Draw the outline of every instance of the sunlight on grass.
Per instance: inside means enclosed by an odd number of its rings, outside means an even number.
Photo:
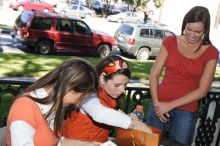
[[[95,65],[100,61],[100,57],[87,57],[67,56],[40,55],[36,54],[21,54],[5,53],[1,53],[0,62],[0,77],[32,77],[37,79],[56,67],[60,64],[65,60],[71,58],[82,58],[89,61],[90,62]],[[151,68],[153,64],[153,61],[140,62],[132,60],[128,60],[129,66],[131,67],[132,75],[132,79],[143,79],[147,80],[149,77],[149,73]]]
[[[95,65],[100,61],[100,57],[87,57],[69,56],[49,55],[27,54],[22,54],[4,53],[0,53],[0,77],[32,77],[36,79],[42,76],[59,65],[60,64],[65,60],[71,58],[81,58],[87,60],[93,64]],[[129,59],[127,60],[131,69],[132,75],[131,79],[145,80],[149,80],[150,71],[153,65],[154,61],[155,60],[152,60],[141,62],[134,60]],[[215,80],[220,80],[220,71],[216,71],[215,76]],[[164,73],[164,71],[161,76],[162,77]]]
[[[215,74],[215,78],[214,76],[215,80],[216,80],[220,81],[220,71],[216,71]]]

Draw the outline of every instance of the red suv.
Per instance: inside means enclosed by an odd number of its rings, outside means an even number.
[[[117,49],[117,41],[115,38],[108,35],[104,33],[92,30],[89,27],[84,21],[76,18],[71,18],[66,16],[62,16],[58,14],[41,12],[27,11],[23,11],[18,17],[15,22],[14,29],[14,34],[18,42],[20,42],[24,45],[38,53],[43,54],[48,54],[57,51],[62,51],[88,53],[95,53],[102,57],[106,56],[113,50]]]
[[[18,1],[14,1],[10,3],[9,7],[15,10],[23,11],[24,10],[42,11],[47,12],[54,12],[54,6],[48,3],[43,0],[16,0]]]

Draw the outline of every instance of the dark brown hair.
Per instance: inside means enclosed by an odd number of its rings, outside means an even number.
[[[89,93],[96,92],[97,90],[98,82],[97,75],[95,69],[91,64],[84,60],[80,59],[69,59],[42,77],[24,91],[23,93],[32,91],[36,89],[48,86],[52,88],[52,89],[48,96],[44,98],[40,99],[41,98],[28,97],[37,102],[42,104],[46,104],[53,103],[52,107],[46,115],[44,115],[45,119],[47,119],[53,112],[55,113],[54,124],[54,132],[57,137],[58,135],[61,127],[63,110],[63,99],[64,97],[69,91],[74,90],[75,92],[79,92],[84,93],[83,96],[84,96]]]
[[[209,39],[210,27],[210,14],[208,9],[202,6],[196,6],[194,7],[188,11],[188,12],[185,16],[183,20],[181,32],[181,35],[184,35],[184,31],[187,23],[189,23],[202,22],[204,25],[204,38],[203,36],[202,41],[200,45],[196,51],[195,52],[199,50],[200,49],[202,45],[211,44],[210,37]]]

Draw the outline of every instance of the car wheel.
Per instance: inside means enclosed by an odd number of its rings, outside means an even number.
[[[118,23],[122,23],[122,19],[121,18],[117,20]]]
[[[24,9],[24,7],[22,5],[18,7],[18,11],[22,12]]]
[[[35,48],[35,52],[40,54],[45,55],[49,54],[53,51],[53,47],[51,42],[46,40],[43,40],[41,41],[37,44]]]
[[[138,52],[136,58],[139,60],[143,60],[141,61],[148,60],[150,56],[150,52],[148,48],[141,48]]]
[[[88,19],[92,16],[90,14],[85,14],[85,19]]]
[[[44,11],[42,12],[46,12],[50,11],[46,8],[42,10]]]
[[[100,45],[97,50],[98,50],[98,53],[101,58],[108,56],[111,52],[111,47],[110,49],[109,45],[103,44],[104,45]]]

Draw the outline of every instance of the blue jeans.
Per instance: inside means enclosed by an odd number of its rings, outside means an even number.
[[[156,127],[162,130],[162,137],[167,136],[168,132],[171,141],[175,141],[185,145],[190,145],[193,137],[196,120],[196,112],[190,112],[182,110],[176,109],[174,109],[169,112],[170,116],[170,118],[169,122],[165,123],[161,122],[155,115],[152,103],[151,103],[148,111],[146,123],[151,126]]]

